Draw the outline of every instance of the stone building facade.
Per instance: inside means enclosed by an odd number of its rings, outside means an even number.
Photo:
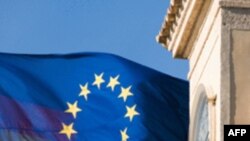
[[[185,59],[189,59],[189,72],[187,76],[190,83],[190,120],[189,141],[223,141],[223,128],[225,124],[250,124],[250,37],[250,0],[172,0],[169,7],[160,32],[156,40],[173,53],[173,57]]]

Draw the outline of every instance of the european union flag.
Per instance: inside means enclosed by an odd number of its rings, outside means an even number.
[[[189,104],[188,91],[188,82],[177,79],[122,58],[114,55],[98,53],[84,53],[82,54],[60,55],[26,55],[0,54],[0,140],[3,141],[187,141]]]

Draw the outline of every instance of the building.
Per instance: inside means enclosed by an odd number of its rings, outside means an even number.
[[[171,3],[159,34],[156,40],[169,50],[175,58],[188,59],[190,68],[187,76],[190,82],[190,120],[189,141],[223,141],[224,135],[223,130],[224,124],[250,124],[250,63],[250,0],[171,0]]]

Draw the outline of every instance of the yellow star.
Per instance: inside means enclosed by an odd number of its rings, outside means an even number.
[[[107,86],[107,87],[111,87],[111,90],[114,91],[115,86],[120,84],[119,80],[118,82],[119,75],[118,74],[115,78],[111,77],[110,76],[110,81]]]
[[[99,90],[102,82],[103,84],[105,82],[103,78],[102,78],[104,74],[104,73],[99,74],[101,75],[96,75],[95,73],[95,80],[92,85],[96,85],[98,88]]]
[[[124,102],[126,102],[128,96],[132,96],[133,94],[130,92],[131,86],[127,87],[129,88],[125,88],[121,87],[121,92],[119,96],[117,97],[119,98],[123,98]]]
[[[129,140],[129,137],[126,132],[127,132],[127,128],[126,128],[122,131],[121,129],[120,131],[122,140],[120,141],[127,141],[128,138]]]
[[[126,106],[127,112],[125,116],[125,117],[129,117],[130,121],[132,122],[134,116],[139,115],[139,113],[135,110],[136,106],[136,105],[135,105],[131,107]]]
[[[67,113],[71,113],[72,114],[74,118],[76,118],[77,112],[83,111],[79,108],[78,107],[77,105],[78,101],[75,101],[74,104],[71,104],[67,102],[68,108],[65,112]]]
[[[84,96],[84,97],[86,100],[87,102],[87,98],[88,94],[90,94],[91,93],[88,88],[88,83],[87,83],[83,86],[80,84],[81,91],[79,95],[80,96]]]
[[[65,134],[70,141],[70,139],[72,134],[76,134],[78,132],[73,129],[73,123],[69,124],[71,125],[67,125],[63,123],[62,122],[63,129],[58,133],[63,134]]]

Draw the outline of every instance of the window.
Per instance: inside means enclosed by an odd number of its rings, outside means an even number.
[[[197,97],[196,100],[195,106],[193,110],[194,110],[194,118],[192,119],[193,121],[193,129],[190,130],[193,130],[189,132],[193,132],[190,134],[193,134],[193,141],[209,141],[209,111],[207,94],[203,85],[201,85],[198,89],[198,90],[195,96]]]

